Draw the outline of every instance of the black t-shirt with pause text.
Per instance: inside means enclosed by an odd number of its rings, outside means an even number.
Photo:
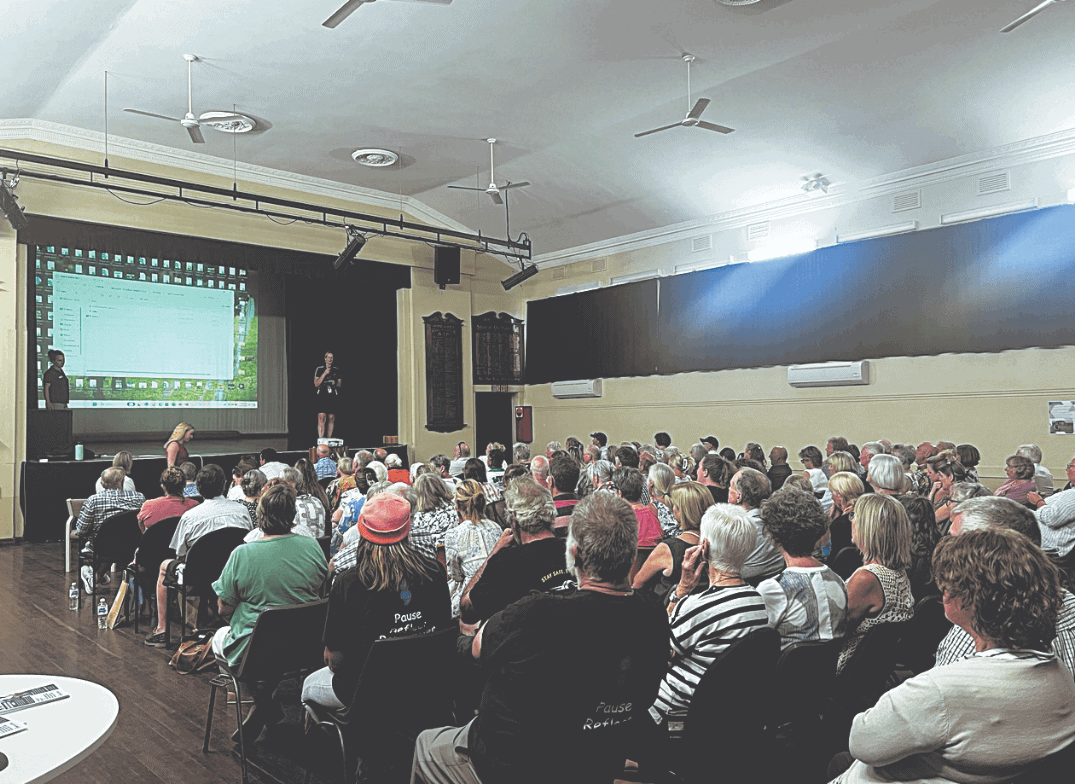
[[[375,591],[364,587],[354,570],[347,571],[337,577],[332,587],[324,635],[324,645],[331,651],[344,653],[342,665],[333,675],[332,688],[337,698],[346,705],[350,704],[369,651],[376,640],[442,630],[452,623],[451,602],[446,573],[440,565],[433,562],[429,572],[436,577],[417,576],[406,581],[398,591],[385,590]]]
[[[624,762],[638,722],[650,721],[647,713],[666,671],[670,643],[667,618],[657,603],[640,594],[615,595],[589,590],[566,590],[549,593],[533,593],[496,614],[482,629],[481,661],[488,673],[478,715],[469,733],[469,753],[482,784],[528,784],[532,782],[611,781]]]
[[[462,613],[462,620],[466,623],[474,623],[488,618],[534,590],[545,592],[558,587],[571,579],[566,569],[565,541],[552,537],[529,542],[524,545],[514,544],[499,551],[489,559],[479,580],[470,591],[470,598],[473,608]]]

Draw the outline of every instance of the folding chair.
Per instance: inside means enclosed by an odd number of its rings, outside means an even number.
[[[408,751],[412,756],[414,741],[418,734],[428,728],[454,723],[452,708],[452,689],[458,631],[455,625],[433,633],[377,640],[370,649],[354,697],[346,709],[334,711],[317,704],[304,704],[308,719],[307,735],[313,727],[321,728],[338,737],[342,758],[344,784],[349,784],[359,757],[377,752],[383,756],[388,748],[398,753],[401,760]],[[307,762],[305,782],[309,783],[310,771]]]
[[[252,685],[261,682],[277,683],[282,680],[308,673],[323,666],[322,638],[329,600],[324,599],[309,603],[269,608],[262,611],[255,625],[244,657],[238,668],[232,668],[226,660],[215,656],[222,673],[209,681],[211,686],[202,752],[208,752],[217,689],[230,685],[234,688],[237,726],[239,730],[243,783],[247,781],[246,753],[242,730],[242,683]]]
[[[139,591],[156,601],[156,585],[161,563],[165,560],[175,558],[175,553],[169,545],[181,518],[177,516],[163,519],[146,529],[139,542],[132,563],[126,567],[126,577],[133,580],[133,589],[131,599],[135,607],[134,618],[134,633],[138,633],[139,608],[137,595]]]
[[[83,504],[86,499],[77,499],[67,498],[66,504],[69,515],[65,529],[65,574],[70,573],[71,569],[71,548],[72,534]]]
[[[181,638],[186,626],[185,611],[187,596],[194,596],[203,599],[215,599],[216,595],[211,586],[220,576],[232,551],[243,543],[244,538],[249,531],[240,527],[226,527],[204,535],[193,544],[187,554],[180,584],[168,587],[169,603],[170,608],[172,592],[179,588],[181,615],[180,622]],[[169,645],[171,641],[170,635],[171,625],[166,606],[165,611],[165,645]]]

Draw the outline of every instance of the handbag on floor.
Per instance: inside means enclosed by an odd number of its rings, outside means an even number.
[[[205,670],[214,664],[215,660],[211,647],[213,632],[204,632],[195,639],[182,642],[169,663],[180,675],[184,675]]]

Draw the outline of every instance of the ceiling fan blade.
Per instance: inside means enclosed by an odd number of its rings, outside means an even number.
[[[141,115],[174,122],[180,122],[180,118],[175,118],[153,113],[143,111],[135,109],[125,108],[123,111],[130,113]]]
[[[223,123],[242,121],[247,119],[244,115],[238,114],[230,114],[210,113],[208,112],[203,114],[198,118],[200,122]],[[212,114],[213,116],[206,117],[207,114]]]
[[[187,125],[189,126],[184,126],[188,132],[193,143],[206,143],[199,126],[195,125]]]
[[[505,190],[509,189],[514,188],[526,187],[531,185],[531,183],[526,181],[515,183],[508,183],[504,186],[500,186],[500,190]]]
[[[664,126],[639,133],[634,134],[635,138],[641,137],[658,132],[666,130],[677,127],[682,123],[676,123]]]
[[[504,203],[503,198],[498,190],[496,191],[487,191],[494,203],[494,204],[501,205]]]
[[[321,24],[327,28],[334,29],[362,5],[368,0],[349,0]]]
[[[725,134],[732,133],[734,129],[708,122],[704,121],[699,121],[696,126],[707,130],[714,131]]]
[[[479,188],[463,186],[449,185],[446,187],[453,189],[459,189],[473,191],[477,191],[486,192],[486,188]]]
[[[698,119],[710,103],[710,99],[704,98],[699,98],[687,116],[690,119]]]
[[[1058,0],[1046,0],[1037,6],[1024,14],[1014,21],[1005,27],[1001,29],[1000,33],[1007,33],[1013,30],[1041,12],[1046,8]]]
[[[406,0],[409,2],[414,2],[433,3],[445,5],[451,4],[453,0]]]

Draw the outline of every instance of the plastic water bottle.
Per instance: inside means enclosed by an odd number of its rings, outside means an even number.
[[[76,612],[79,608],[80,592],[78,582],[74,581],[71,585],[69,592],[69,609]]]
[[[96,609],[98,629],[107,629],[107,617],[109,609],[105,599],[101,598]]]
[[[75,446],[75,460],[80,461],[84,459],[84,446],[81,442],[77,442]]]

